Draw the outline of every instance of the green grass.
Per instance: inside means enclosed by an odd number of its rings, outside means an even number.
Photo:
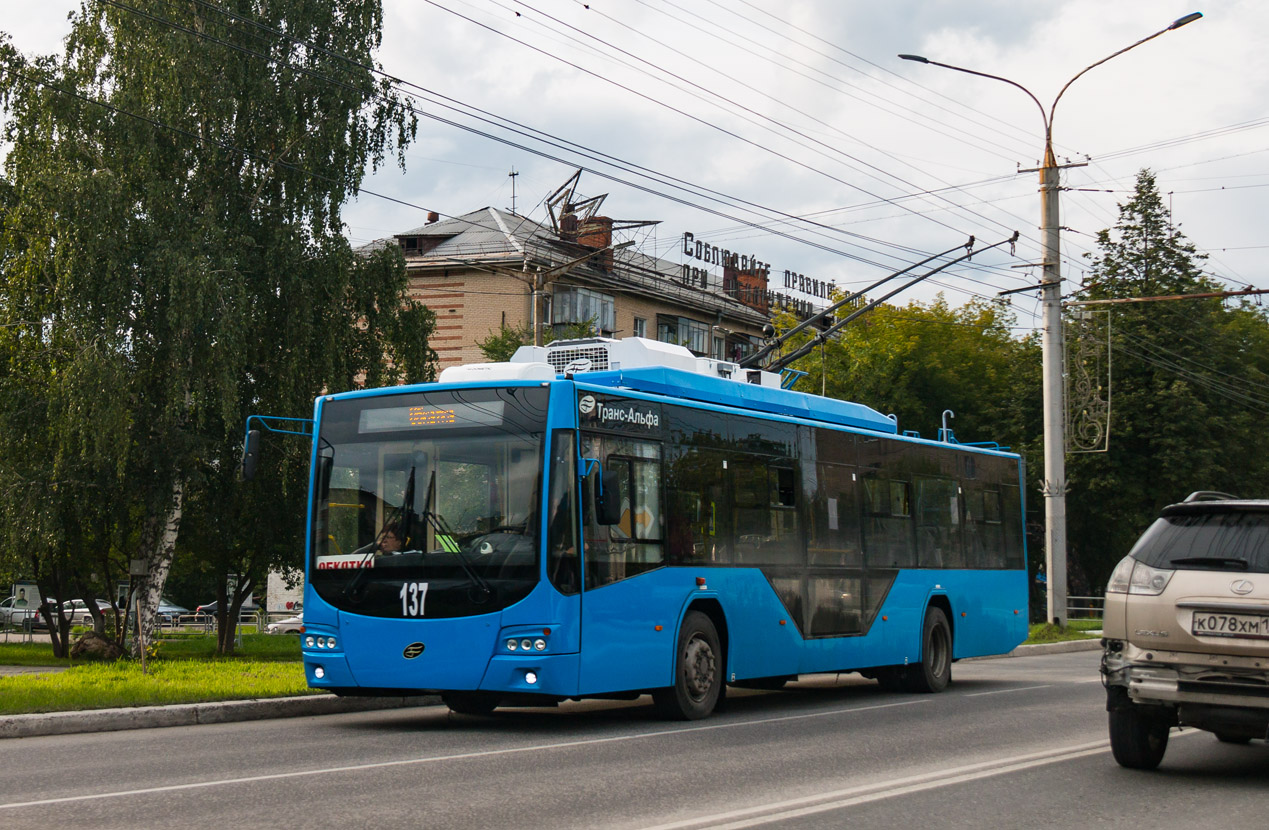
[[[299,637],[288,635],[243,634],[242,644],[231,657],[216,657],[215,652],[216,641],[214,635],[199,633],[166,635],[160,640],[159,653],[160,658],[177,659],[229,661],[247,660],[264,661],[300,661]],[[66,666],[75,665],[86,661],[74,661],[54,657],[48,642],[21,643],[0,641],[0,665],[35,666]]]
[[[178,659],[233,661],[238,660],[273,661],[300,661],[300,637],[292,635],[242,634],[242,645],[229,657],[216,657],[215,652],[216,641],[213,635],[198,634],[169,638],[165,636],[161,641],[159,652],[160,657]]]
[[[1068,621],[1068,627],[1061,628],[1050,623],[1034,624],[1030,626],[1029,636],[1024,644],[1052,643],[1057,642],[1097,639],[1098,635],[1087,632],[1101,629],[1101,621],[1085,621]]]
[[[81,663],[61,672],[20,675],[0,677],[0,715],[203,702],[290,696],[313,693],[307,688],[302,663],[267,660],[236,659],[215,661],[159,659],[149,662],[149,674],[142,674],[140,662],[125,660],[109,663]]]

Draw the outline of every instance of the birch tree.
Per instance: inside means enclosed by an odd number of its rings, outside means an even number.
[[[151,634],[189,498],[235,473],[225,450],[239,441],[245,414],[263,411],[307,412],[316,393],[347,388],[357,379],[425,378],[430,370],[430,313],[405,299],[405,272],[398,253],[382,252],[369,267],[355,258],[342,234],[341,205],[358,190],[365,172],[402,153],[415,134],[415,118],[393,86],[372,70],[383,18],[378,0],[238,0],[231,2],[136,0],[127,5],[88,0],[74,16],[63,56],[28,58],[0,42],[0,98],[5,114],[4,217],[0,238],[3,295],[0,299],[0,394],[10,403],[0,415],[0,455],[21,464],[0,467],[0,530],[11,540],[38,538],[42,553],[75,563],[93,517],[105,511],[115,532],[93,543],[119,545],[122,556],[146,562],[142,621]]]

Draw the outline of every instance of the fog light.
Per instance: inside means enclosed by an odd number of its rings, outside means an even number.
[[[538,678],[536,672],[532,671],[525,672],[525,680],[527,684],[533,685],[537,683]]]
[[[315,678],[319,680],[325,678],[325,671],[323,667],[319,665],[314,667],[313,672]]]
[[[315,647],[315,638],[312,636],[307,636],[305,639],[305,645],[310,648]]]
[[[506,643],[506,647],[511,651],[517,650],[518,646],[518,642],[514,639],[508,639]]]
[[[532,643],[530,639],[526,638],[520,641],[520,645],[523,650],[530,650],[532,647]]]
[[[539,638],[534,641],[533,645],[535,650],[540,651],[544,651],[546,647],[546,640]]]

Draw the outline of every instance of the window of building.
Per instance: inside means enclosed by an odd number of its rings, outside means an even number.
[[[570,286],[557,288],[554,293],[552,323],[568,325],[592,321],[594,326],[600,333],[610,335],[616,330],[614,298],[609,295],[581,287]]]
[[[647,321],[645,318],[635,317],[633,323],[633,336],[643,338],[647,338]]]
[[[658,320],[658,340],[684,346],[700,355],[709,354],[712,333],[710,325],[684,317],[660,316]]]
[[[678,318],[674,317],[663,317],[658,317],[657,338],[658,341],[676,344],[679,344],[678,327]]]

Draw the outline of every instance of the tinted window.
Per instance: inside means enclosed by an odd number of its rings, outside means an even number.
[[[1218,560],[1242,560],[1249,572],[1269,573],[1269,513],[1239,511],[1174,515],[1158,519],[1137,542],[1130,553],[1138,560],[1154,567],[1165,568],[1185,567],[1190,568],[1205,567],[1203,560],[1211,560],[1211,567],[1238,569],[1233,563],[1223,564]]]
[[[821,463],[816,468],[815,488],[813,502],[810,543],[808,547],[808,555],[811,565],[836,565],[862,568],[863,558],[859,535],[859,518],[856,494],[856,483],[853,468]]]
[[[547,574],[551,582],[564,594],[576,594],[581,587],[578,547],[576,494],[576,453],[574,436],[572,430],[557,430],[552,433],[552,461],[550,471],[550,505],[547,546]]]
[[[619,436],[584,433],[582,439],[582,457],[598,459],[600,464],[593,465],[584,485],[592,489],[601,469],[616,475],[609,477],[617,492],[605,494],[607,498],[615,498],[619,506],[618,522],[609,526],[597,524],[593,498],[585,500],[584,540],[586,565],[586,587],[592,588],[630,577],[661,566],[664,558],[663,540],[664,522],[661,501],[661,443]]]

